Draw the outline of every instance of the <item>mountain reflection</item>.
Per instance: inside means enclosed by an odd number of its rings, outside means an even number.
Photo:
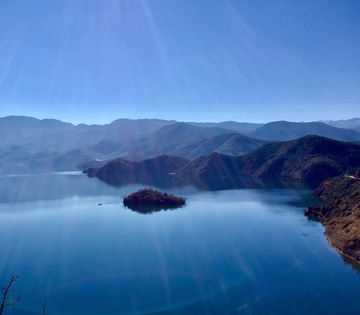
[[[106,183],[111,186],[118,187],[122,187],[133,184],[141,184],[161,188],[181,188],[192,185],[192,183],[186,179],[174,175],[164,174],[152,174],[146,173],[148,174],[134,174],[134,176],[123,176],[119,179],[115,180],[111,179],[104,181]]]
[[[341,256],[345,263],[347,263],[349,265],[360,274],[360,263],[349,257],[343,254],[341,254]]]
[[[257,179],[255,180],[244,177],[236,176],[228,176],[198,177],[195,176],[191,177],[184,177],[176,175],[162,174],[153,174],[147,173],[145,174],[137,174],[133,176],[124,176],[120,179],[114,180],[115,179],[104,180],[108,185],[120,188],[132,184],[140,184],[155,187],[162,189],[177,188],[181,188],[189,186],[192,186],[203,191],[214,191],[240,189],[310,189],[309,185],[301,182],[278,180],[272,178],[264,179]]]

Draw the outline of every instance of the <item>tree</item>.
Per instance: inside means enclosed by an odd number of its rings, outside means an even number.
[[[18,276],[11,275],[10,279],[7,286],[1,288],[2,294],[2,301],[0,309],[0,315],[2,315],[5,306],[10,306],[14,305],[21,300],[21,296],[19,296],[12,301],[9,300],[9,294],[10,294],[15,290],[11,289],[12,284],[18,279]]]

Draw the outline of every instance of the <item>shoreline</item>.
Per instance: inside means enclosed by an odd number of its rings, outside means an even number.
[[[342,255],[350,259],[358,265],[360,269],[360,261],[355,259],[355,258],[347,254],[346,254],[334,245],[333,244],[330,239],[330,238],[326,233],[326,227],[323,225],[325,228],[325,232],[323,234],[326,236],[329,246],[335,250]]]

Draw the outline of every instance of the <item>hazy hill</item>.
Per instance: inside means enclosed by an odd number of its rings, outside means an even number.
[[[175,124],[163,127],[153,133],[147,137],[142,138],[130,144],[126,151],[127,153],[123,157],[127,159],[135,160],[139,160],[157,156],[163,154],[169,154],[174,151],[189,145],[195,142],[219,135],[234,132],[231,130],[221,128],[207,127],[202,128],[193,126],[185,123],[175,123]]]
[[[172,125],[163,127],[158,130],[152,135],[148,138],[148,143],[152,146],[156,147],[159,151],[166,151],[168,152],[187,145],[192,142],[202,140],[214,136],[222,134],[231,133],[232,130],[222,128],[208,127],[201,128],[199,127],[195,127],[185,123],[177,123]]]
[[[143,119],[139,120],[119,119],[107,125],[89,125],[81,124],[76,126],[55,120],[39,120],[34,118],[13,116],[0,119],[0,134],[2,139],[0,157],[3,166],[2,173],[18,173],[39,172],[61,170],[75,170],[74,163],[80,164],[89,160],[109,160],[119,156],[131,160],[141,160],[165,154],[196,142],[227,133],[233,133],[233,130],[213,127],[196,127],[188,124],[154,119]],[[236,145],[229,142],[223,149],[234,150],[232,154],[236,154]],[[198,154],[206,154],[212,152],[207,151],[201,152],[201,148]],[[73,153],[77,151],[76,158]],[[218,146],[223,145],[218,141]]]
[[[101,125],[89,125],[81,124],[76,126],[72,129],[61,132],[55,132],[51,131],[27,138],[24,143],[38,147],[38,149],[44,149],[45,145],[48,150],[55,150],[64,152],[71,150],[87,150],[92,146],[96,145],[100,140],[111,140],[116,141],[123,140],[133,141],[151,133],[163,126],[175,123],[174,121],[169,121],[153,119],[142,119],[138,120],[120,119],[109,124]]]
[[[229,129],[236,131],[243,134],[246,134],[262,126],[264,124],[258,123],[237,122],[233,121],[227,121],[225,122],[213,123],[209,122],[203,123],[189,122],[188,124],[198,127],[213,127]]]
[[[42,173],[45,172],[56,171],[53,167],[53,162],[61,155],[57,152],[51,152],[47,151],[41,152],[35,152],[35,153],[20,146],[15,146],[10,148],[6,153],[0,156],[0,174],[20,174],[38,172]]]
[[[30,146],[40,149],[57,150],[64,150],[78,149],[90,144],[94,145],[102,139],[118,140],[128,136],[139,137],[153,132],[166,125],[174,124],[176,121],[170,121],[154,119],[141,119],[137,120],[125,119],[118,119],[109,124],[101,125],[92,125],[80,124],[75,126],[71,124],[52,119],[48,119],[40,120],[35,118],[18,116],[10,116],[8,117],[0,118],[0,133],[2,141],[1,146],[14,145],[16,144]]]
[[[0,118],[0,132],[1,144],[0,157],[1,163],[0,174],[6,174],[53,171],[60,170],[76,170],[76,165],[87,160],[103,159],[110,153],[105,150],[111,146],[105,142],[127,144],[132,143],[140,138],[148,135],[157,130],[163,126],[175,123],[174,121],[169,121],[153,119],[143,119],[139,120],[121,119],[116,120],[110,124],[102,125],[90,125],[80,124],[76,126],[56,120],[50,119],[41,120],[29,117],[13,116]],[[113,158],[118,155],[114,152]],[[103,142],[99,144],[102,139]]]
[[[291,140],[312,134],[326,137],[338,140],[349,141],[360,141],[360,133],[356,132],[352,130],[348,130],[334,127],[320,122],[300,123],[281,121],[274,122],[268,123],[249,133],[248,136],[261,139],[268,140],[273,140],[282,141]]]
[[[55,158],[51,165],[54,170],[59,171],[76,170],[77,165],[84,161],[87,161],[92,159],[92,157],[86,154],[79,150],[74,150],[65,153]]]
[[[227,133],[202,140],[195,142],[191,144],[175,150],[170,152],[170,154],[175,155],[181,156],[185,157],[189,159],[193,159],[203,155],[207,155],[213,152],[216,152],[228,155],[241,155],[252,151],[258,148],[263,145],[268,143],[268,141],[261,140],[250,138],[246,136],[239,134],[231,133]]]
[[[17,144],[17,141],[45,133],[50,133],[63,132],[75,129],[75,126],[69,123],[65,123],[58,120],[52,119],[47,119],[41,120],[34,118],[30,117],[16,116],[9,116],[7,117],[0,118],[0,125],[1,145],[4,147],[8,145],[12,145]]]
[[[351,129],[360,128],[360,118],[354,118],[352,119],[332,121],[334,120],[319,121],[327,124],[338,128]]]
[[[111,160],[117,157],[139,161],[165,154],[174,154],[193,159],[214,152],[218,152],[230,155],[239,155],[257,148],[266,142],[253,139],[234,133],[234,129],[251,128],[261,124],[251,124],[231,122],[218,123],[190,124],[154,119],[142,119],[138,120],[120,119],[105,125],[89,125],[81,124],[76,126],[56,120],[50,119],[41,120],[29,117],[11,116],[0,118],[0,173],[5,174],[54,171],[59,170],[75,170],[76,164],[92,161],[89,165],[101,165],[102,161]],[[296,138],[308,133],[323,134],[336,139],[360,141],[360,134],[354,131],[337,128],[321,123],[300,123],[274,122],[262,126],[250,133],[257,138],[276,139]],[[232,129],[219,128],[219,126],[226,126]]]

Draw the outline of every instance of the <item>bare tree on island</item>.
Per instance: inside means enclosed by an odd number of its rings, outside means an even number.
[[[2,301],[0,309],[0,315],[4,314],[3,313],[3,310],[5,306],[10,306],[14,305],[19,301],[21,300],[21,296],[19,296],[12,301],[9,300],[9,294],[13,292],[15,290],[11,289],[12,284],[18,279],[18,276],[11,275],[10,279],[7,286],[1,288],[2,294]]]

